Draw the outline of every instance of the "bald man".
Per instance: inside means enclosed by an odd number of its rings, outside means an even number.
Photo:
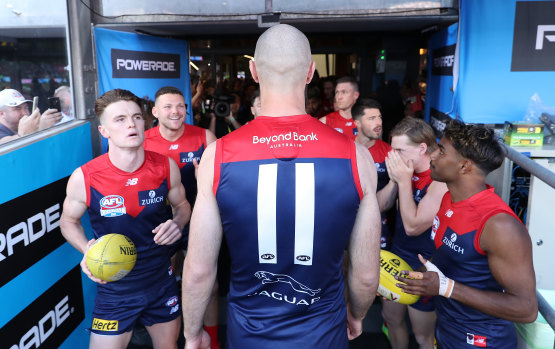
[[[378,284],[380,217],[376,196],[376,170],[368,150],[305,113],[305,87],[311,81],[315,67],[307,38],[299,31],[290,25],[276,25],[264,32],[257,42],[254,61],[249,62],[253,79],[260,84],[261,116],[208,146],[200,163],[198,178],[198,195],[191,222],[189,248],[184,267],[183,292],[184,333],[187,348],[209,348],[209,336],[202,328],[202,319],[216,275],[218,251],[224,233],[229,246],[231,257],[230,291],[228,297],[227,348],[349,348],[348,341],[362,333],[362,320],[373,301]],[[345,249],[349,252],[346,296],[342,264]]]

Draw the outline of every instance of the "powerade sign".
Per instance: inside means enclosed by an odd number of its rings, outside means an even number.
[[[16,316],[0,329],[1,348],[17,349],[37,348],[58,348],[85,318],[84,312],[83,291],[81,280],[81,267],[77,265]]]
[[[455,59],[455,52],[456,46],[455,44],[443,47],[432,51],[432,75],[442,75],[453,76],[453,67]]]
[[[516,5],[512,55],[512,60],[511,71],[555,71],[555,2],[551,1],[542,1],[526,2],[518,1]]]
[[[59,224],[68,176],[57,181],[0,205],[1,218],[0,223],[0,267],[2,271],[0,275],[0,286],[4,285],[57,248],[66,242],[60,231]]]
[[[180,78],[180,55],[154,52],[136,51],[124,50],[111,48],[112,78],[142,78],[153,79]]]

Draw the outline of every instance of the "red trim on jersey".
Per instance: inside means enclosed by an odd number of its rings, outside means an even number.
[[[168,191],[172,190],[171,189],[171,183],[172,179],[171,174],[171,168],[170,161],[172,161],[168,156],[167,158],[167,176],[168,180],[167,183]]]
[[[363,193],[360,180],[357,163],[356,148],[356,147],[355,142],[351,143],[351,160],[353,175],[354,180],[357,191],[358,191],[359,197],[362,201],[363,195]]]
[[[214,171],[213,188],[213,192],[215,196],[218,188],[220,177],[221,168],[223,152],[222,151],[222,142],[219,138],[216,142],[216,146],[214,164]]]
[[[86,166],[81,166],[81,170],[83,174],[84,178],[86,193],[86,203],[87,207],[90,207],[90,201],[91,197],[89,189],[90,187],[90,175],[88,170]]]
[[[522,224],[523,224],[518,217],[512,211],[501,208],[499,208],[489,213],[484,217],[480,223],[479,229],[478,230],[475,236],[474,242],[474,246],[477,252],[483,255],[487,255],[487,252],[483,251],[480,246],[480,239],[485,225],[489,219],[495,215],[500,214],[502,213],[507,214],[515,218]]]

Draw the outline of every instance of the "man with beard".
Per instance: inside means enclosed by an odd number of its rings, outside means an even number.
[[[390,242],[390,235],[387,223],[386,213],[394,204],[397,192],[397,186],[394,181],[391,181],[388,175],[385,160],[389,151],[392,149],[390,145],[382,140],[382,123],[381,106],[376,100],[364,98],[356,102],[352,109],[352,114],[354,122],[358,131],[355,141],[366,147],[370,152],[375,163],[378,177],[377,188],[377,198],[382,218],[381,249],[388,249]]]

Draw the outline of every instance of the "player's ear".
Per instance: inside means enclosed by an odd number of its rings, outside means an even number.
[[[101,123],[98,127],[99,133],[105,138],[109,138],[109,133],[106,129]]]
[[[157,110],[156,106],[153,106],[152,109],[152,115],[156,118],[158,118],[157,111]]]
[[[316,68],[315,67],[315,62],[313,61],[311,61],[308,72],[307,77],[306,83],[307,85],[311,82]]]
[[[471,161],[467,159],[464,159],[460,161],[459,166],[459,171],[461,174],[465,174],[468,173],[473,170],[474,165]]]
[[[259,83],[259,79],[258,74],[256,68],[255,62],[254,60],[250,60],[249,63],[249,68],[254,81],[257,83]]]

